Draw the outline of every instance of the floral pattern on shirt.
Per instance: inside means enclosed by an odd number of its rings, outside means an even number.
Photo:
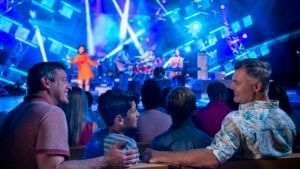
[[[239,158],[256,159],[266,157],[278,157],[285,156],[291,153],[293,141],[296,135],[296,129],[294,123],[286,113],[279,108],[279,101],[255,101],[240,105],[239,111],[234,111],[228,114],[223,121],[220,131],[216,134],[212,143],[212,144],[206,148],[212,150],[214,154],[218,159],[221,164],[223,163],[234,155]]]

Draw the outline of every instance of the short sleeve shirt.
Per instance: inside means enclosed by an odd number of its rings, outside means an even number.
[[[37,169],[36,154],[45,154],[62,156],[68,159],[69,155],[67,125],[64,113],[59,107],[48,103],[44,98],[34,98],[26,100],[8,114],[0,133],[0,140],[1,148],[3,148],[0,153],[0,157],[5,163],[6,168],[23,169]]]
[[[234,155],[237,157],[249,159],[257,159],[267,157],[278,157],[285,156],[291,153],[293,141],[296,135],[296,129],[294,124],[287,114],[278,107],[279,103],[278,101],[256,101],[240,105],[239,111],[234,111],[228,114],[223,121],[220,131],[216,134],[212,143],[212,144],[206,148],[212,150],[213,154],[217,157],[220,163],[223,163]]]

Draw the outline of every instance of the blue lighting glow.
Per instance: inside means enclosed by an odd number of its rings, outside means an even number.
[[[26,76],[29,74],[26,72],[21,70],[14,67],[9,67],[9,71],[10,70],[19,74],[24,75],[22,76]]]
[[[58,41],[51,38],[47,38],[52,41],[52,43],[49,49],[49,51],[55,54],[59,55],[60,54],[63,47],[63,45],[60,41],[59,43]]]
[[[179,12],[180,8],[177,8],[171,11],[169,11],[163,15],[165,16],[169,15],[170,18],[173,23],[175,23],[180,20],[180,16]]]
[[[11,22],[8,20],[4,18],[2,18],[1,14],[0,17],[0,30],[5,31],[3,32],[9,33],[10,30],[12,26],[12,22]]]
[[[252,25],[253,25],[253,21],[251,15],[249,15],[247,16],[242,19],[243,21],[243,23],[244,27],[248,27]]]
[[[269,47],[266,45],[262,45],[260,48],[261,55],[264,56],[270,53]]]
[[[71,18],[73,13],[73,9],[68,6],[64,5],[63,5],[62,9],[59,10],[59,12],[62,16],[66,16],[65,17],[70,19]]]
[[[218,65],[208,70],[208,72],[212,72],[216,71],[221,68],[221,65]]]
[[[200,22],[198,21],[194,21],[196,22],[192,22],[188,27],[189,31],[190,34],[191,32],[192,36],[196,36],[201,30],[202,26]]]
[[[184,51],[187,53],[190,53],[192,50],[191,46],[189,45],[184,47]]]
[[[65,17],[69,19],[71,18],[74,12],[74,11],[80,13],[82,13],[80,12],[82,11],[77,8],[73,6],[66,2],[62,1],[61,0],[62,6],[62,7],[59,11],[60,14]]]
[[[53,1],[54,4],[55,0],[50,0],[49,1],[48,3],[48,0],[44,0],[40,3],[35,0],[32,0],[32,4],[33,4],[42,8],[49,12],[54,13],[54,10],[52,8],[53,3],[51,6],[51,1]]]
[[[18,27],[15,33],[15,37],[16,39],[20,39],[26,41],[30,32],[31,31],[23,27]]]
[[[41,5],[45,6],[49,8],[52,8],[55,2],[55,0],[42,0],[41,3]]]
[[[251,58],[257,58],[258,56],[256,52],[257,51],[251,51],[248,53],[248,57]]]
[[[241,29],[240,23],[237,21],[236,21],[232,23],[231,26],[233,32],[236,33],[240,31]]]
[[[16,83],[12,81],[3,77],[0,77],[0,81],[4,82],[8,84],[14,85]]]

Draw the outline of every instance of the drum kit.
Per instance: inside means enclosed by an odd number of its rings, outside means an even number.
[[[154,61],[150,60],[144,60],[139,56],[135,56],[135,60],[136,60],[133,67],[132,74],[134,76],[138,75],[139,74],[151,75],[153,71],[154,65]]]
[[[149,60],[145,59],[140,56],[135,56],[135,61],[133,65],[132,75],[133,77],[140,74],[147,75],[152,75],[153,71],[153,70],[155,67],[154,60]]]

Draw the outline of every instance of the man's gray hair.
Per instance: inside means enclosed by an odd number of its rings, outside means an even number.
[[[236,62],[235,66],[235,70],[242,68],[245,68],[248,75],[258,80],[262,83],[262,89],[263,91],[267,91],[269,87],[269,83],[271,74],[271,68],[269,64],[265,62],[261,61],[257,59],[252,59],[246,59]]]

